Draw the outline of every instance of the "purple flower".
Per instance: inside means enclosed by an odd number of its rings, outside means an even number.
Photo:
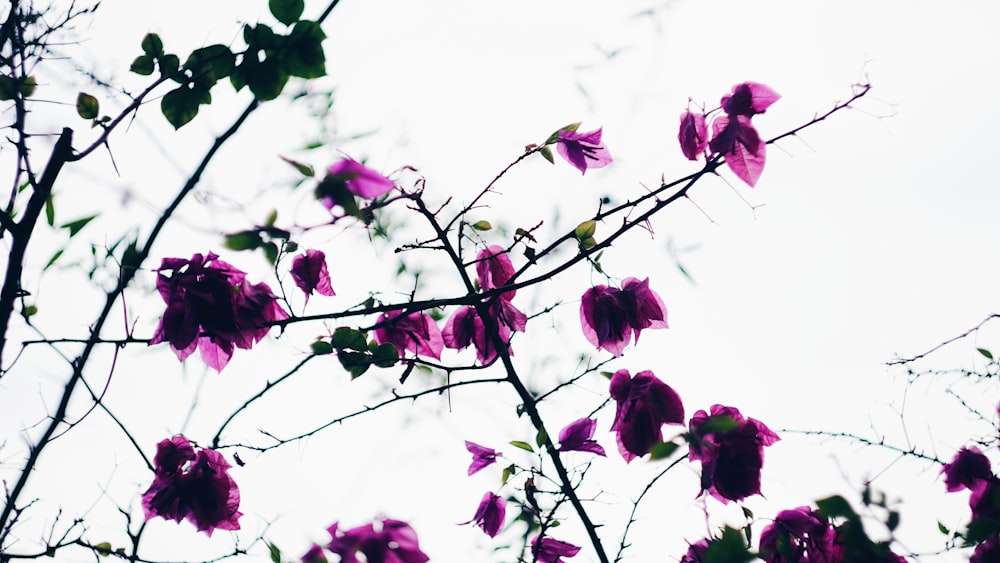
[[[702,539],[695,543],[689,545],[689,548],[685,555],[681,558],[679,563],[702,563],[707,560],[707,555],[709,547],[709,541],[706,539]]]
[[[1000,538],[994,536],[978,545],[970,558],[969,563],[992,563],[1000,560]]]
[[[501,247],[497,245],[491,245],[477,254],[476,263],[477,276],[480,287],[484,290],[496,289],[505,285],[515,272],[507,252]],[[501,294],[502,299],[511,300],[517,292],[513,290]]]
[[[713,136],[708,145],[712,151],[723,155],[728,166],[735,175],[752,187],[756,184],[763,170],[766,159],[766,145],[750,122],[750,118],[742,115],[736,115],[731,117],[721,116],[712,121]]]
[[[778,436],[759,421],[742,415],[736,408],[713,404],[710,414],[700,409],[690,420],[690,456],[691,461],[700,461],[702,466],[701,487],[713,496],[725,503],[742,499],[760,492],[760,474],[763,463],[763,448],[779,440]]]
[[[537,536],[531,540],[531,551],[538,563],[562,563],[562,557],[573,557],[580,551],[580,547],[562,541],[547,537]]]
[[[339,530],[339,523],[335,523],[327,529],[333,538],[328,546],[331,551],[340,556],[340,563],[358,563],[357,553],[361,553],[367,563],[424,563],[430,559],[419,548],[416,532],[405,522],[386,518],[376,520],[372,523],[344,531]]]
[[[985,518],[996,520],[1000,520],[1000,481],[993,477],[975,481],[970,488],[971,492],[969,500],[969,504],[972,511],[973,520]]]
[[[641,331],[648,328],[667,328],[666,315],[666,308],[659,296],[649,288],[648,278],[640,282],[637,278],[626,278],[623,282],[621,290],[603,285],[597,285],[587,290],[582,296],[580,311],[582,329],[587,340],[599,349],[604,349],[619,357],[625,348],[633,339],[637,342]]]
[[[662,442],[662,424],[683,424],[684,410],[681,400],[677,393],[648,370],[640,372],[633,378],[626,369],[621,369],[613,375],[610,384],[610,394],[617,404],[616,415],[610,430],[617,432],[617,441],[620,453],[627,462],[648,453],[655,444]]]
[[[441,331],[431,317],[425,313],[417,312],[405,315],[394,313],[383,313],[378,320],[380,326],[374,330],[375,339],[379,344],[392,343],[401,354],[405,349],[416,354],[439,359],[444,346],[444,342]]]
[[[459,308],[450,318],[442,331],[443,342],[448,348],[463,350],[471,344],[476,348],[478,361],[484,365],[493,361],[498,353],[493,340],[487,332],[485,323],[472,305]],[[509,341],[514,331],[523,332],[527,321],[527,316],[519,310],[507,299],[501,296],[488,309],[490,317],[496,325],[499,336],[502,341]],[[513,354],[508,346],[508,353]]]
[[[760,557],[767,563],[833,563],[833,547],[835,535],[834,529],[824,517],[807,507],[800,507],[795,509],[787,510],[778,513],[773,522],[764,529],[760,538]]]
[[[595,431],[597,422],[596,419],[586,418],[582,418],[571,423],[561,430],[559,437],[559,451],[581,451],[590,452],[602,456],[606,456],[605,451],[601,445],[592,439]]]
[[[332,288],[324,253],[318,250],[308,250],[304,253],[295,257],[290,272],[294,282],[305,294],[307,302],[310,295],[315,291],[322,295],[334,296],[335,292]]]
[[[729,116],[742,116],[751,117],[756,114],[765,112],[768,107],[782,97],[768,86],[754,82],[744,82],[733,87],[732,92],[721,99],[721,107]]]
[[[496,462],[496,458],[501,454],[490,448],[482,446],[470,441],[465,441],[466,449],[473,454],[473,458],[468,470],[468,475],[471,475]]]
[[[201,448],[196,453],[192,444],[184,436],[178,435],[159,442],[154,460],[155,476],[152,484],[141,497],[146,520],[158,517],[179,522],[186,519],[210,537],[215,529],[232,530],[241,529],[238,520],[242,514],[238,511],[240,499],[239,489],[228,473],[230,465],[220,453],[210,449]]]
[[[326,181],[342,185],[350,192],[357,196],[367,199],[374,199],[387,193],[396,187],[393,182],[381,174],[350,158],[345,158],[329,167]],[[328,202],[328,207],[332,207],[332,202]]]
[[[697,160],[698,156],[703,153],[708,143],[708,139],[705,115],[693,113],[689,110],[684,112],[680,118],[680,127],[678,135],[678,139],[684,156],[690,160]]]
[[[483,497],[472,520],[462,524],[473,523],[481,528],[485,533],[491,537],[495,537],[499,532],[504,523],[506,503],[502,498],[491,492],[487,492]]]
[[[322,547],[317,544],[313,544],[307,552],[300,558],[302,563],[328,563],[328,559],[325,554]]]
[[[977,481],[992,478],[992,474],[990,461],[976,446],[969,448],[962,447],[956,454],[951,462],[945,464],[941,472],[945,475],[945,483],[948,492],[955,492],[965,488],[971,489]]]
[[[601,168],[611,163],[613,160],[607,148],[601,143],[602,129],[583,133],[579,133],[572,127],[558,130],[557,149],[559,154],[571,164],[585,174],[586,170],[590,168]]]
[[[245,280],[246,274],[210,253],[205,256],[196,253],[190,260],[165,257],[158,271],[157,288],[167,307],[150,341],[150,345],[167,341],[181,362],[197,349],[208,366],[220,371],[226,366],[234,351],[234,347],[249,349],[267,334],[271,323],[288,318],[288,314],[279,305],[276,297],[265,283],[251,284]]]

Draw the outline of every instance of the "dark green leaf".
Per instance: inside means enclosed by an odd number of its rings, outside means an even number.
[[[55,213],[54,208],[54,202],[53,195],[50,193],[46,200],[45,205],[45,209],[46,221],[49,226],[54,226]]]
[[[317,78],[325,75],[325,54],[322,47],[322,42],[326,37],[320,26],[315,22],[302,20],[296,23],[281,54],[281,66],[286,74],[303,78]]]
[[[264,24],[259,24],[255,26],[245,25],[243,31],[244,40],[247,44],[251,51],[262,50],[271,50],[277,48],[279,41],[279,36],[275,34],[271,28]]]
[[[57,250],[49,260],[43,269],[44,271],[51,267],[63,254],[65,249]]]
[[[724,530],[722,536],[710,542],[709,546],[704,555],[704,563],[743,563],[757,558],[749,551],[743,535],[739,530],[727,526]]]
[[[395,345],[388,343],[384,343],[376,346],[376,347],[372,352],[372,363],[378,367],[383,368],[387,368],[396,364],[399,359],[399,355]]]
[[[344,350],[338,350],[337,357],[341,364],[351,375],[353,379],[358,377],[367,371],[371,364],[370,358],[367,354],[360,352],[356,352]]]
[[[894,531],[898,527],[900,520],[900,516],[898,512],[894,511],[890,511],[887,518],[886,525],[889,531]]]
[[[239,68],[241,73],[234,72],[231,79],[236,87],[236,80],[244,81],[254,95],[262,101],[272,100],[278,97],[286,84],[289,76],[272,57],[260,62],[249,59],[244,59]]]
[[[69,231],[69,236],[73,237],[91,221],[98,216],[95,215],[68,222],[58,227]]]
[[[322,181],[317,186],[315,192],[316,198],[321,201],[328,198],[336,205],[341,207],[346,215],[353,216],[363,220],[363,215],[353,194],[348,190],[344,181],[336,178],[330,175],[326,175]]]
[[[5,101],[14,99],[18,91],[18,86],[16,81],[12,77],[4,75],[0,75],[0,101]]]
[[[678,444],[671,442],[661,442],[653,446],[650,451],[650,461],[669,458],[679,447]]]
[[[304,10],[304,0],[269,0],[269,9],[271,13],[277,20],[286,25],[291,25],[299,20]]]
[[[334,347],[339,350],[348,349],[359,351],[367,351],[367,342],[364,333],[358,330],[348,327],[338,327],[334,332],[332,340]]]
[[[235,67],[235,56],[229,48],[220,44],[216,44],[200,48],[192,52],[184,64],[184,68],[191,72],[191,77],[195,84],[209,90],[218,80],[228,77],[233,71]]]
[[[839,495],[835,495],[816,501],[817,508],[821,515],[828,519],[832,519],[838,517],[842,517],[852,521],[859,518],[845,498]]]
[[[144,53],[153,57],[156,57],[163,54],[163,45],[162,41],[156,33],[148,33],[143,39],[141,43],[141,47]]]
[[[168,54],[157,59],[159,65],[160,75],[164,77],[174,77],[176,81],[180,82],[184,79],[177,75],[180,64],[178,55]]]
[[[510,477],[514,472],[516,467],[512,464],[503,469],[502,474],[502,484],[505,485]]]
[[[137,247],[137,240],[132,240],[126,247],[122,254],[121,265],[122,270],[135,270],[139,264],[139,253]]]
[[[76,108],[78,115],[84,119],[94,119],[98,116],[99,110],[99,103],[96,98],[83,92],[79,92],[76,104]]]
[[[990,360],[993,360],[994,358],[992,354],[989,350],[982,348],[977,348],[977,351],[986,358]]]
[[[945,526],[939,521],[938,520],[937,525],[937,526],[940,532],[945,535],[949,535],[950,533],[949,529]]]
[[[153,56],[149,55],[140,55],[133,60],[130,67],[131,72],[144,76],[149,76],[154,72],[155,64],[155,60]]]
[[[333,352],[333,348],[332,344],[324,340],[320,339],[315,341],[311,345],[311,349],[314,354],[319,355],[325,355],[329,354]]]
[[[177,130],[188,123],[197,115],[205,93],[185,86],[181,86],[165,94],[161,101],[161,111],[170,124]]]
[[[27,319],[34,315],[38,312],[37,306],[33,305],[25,305],[21,312],[23,318]]]
[[[521,441],[510,441],[510,445],[529,452],[534,452],[534,448],[529,444],[525,442]]]
[[[279,250],[277,245],[274,241],[270,241],[263,244],[261,248],[267,260],[274,266],[277,262]]]

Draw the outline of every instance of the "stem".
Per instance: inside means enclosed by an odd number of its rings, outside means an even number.
[[[13,241],[9,255],[7,269],[0,295],[0,377],[3,372],[3,352],[7,339],[7,333],[17,297],[21,294],[21,278],[26,250],[34,228],[49,196],[55,181],[63,167],[72,157],[72,144],[73,130],[64,127],[40,179],[29,200],[22,218],[11,230]]]

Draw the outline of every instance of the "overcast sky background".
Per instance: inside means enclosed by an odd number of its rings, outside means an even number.
[[[746,188],[725,169],[652,221],[655,237],[639,232],[621,240],[602,262],[614,277],[647,277],[668,306],[670,330],[643,333],[640,343],[608,368],[651,369],[681,394],[689,415],[716,402],[734,406],[774,428],[848,431],[949,457],[960,447],[992,430],[944,393],[952,388],[994,420],[997,386],[928,378],[911,386],[884,362],[925,351],[999,310],[996,250],[1000,191],[994,172],[1000,111],[995,101],[1000,41],[993,28],[1000,10],[993,2],[847,1],[511,2],[344,0],[325,26],[329,76],[314,88],[336,88],[333,113],[323,124],[337,133],[336,142],[311,154],[295,150],[318,134],[302,103],[267,103],[209,170],[198,196],[183,207],[184,219],[156,248],[153,260],[222,248],[220,235],[261,220],[273,206],[302,225],[319,216],[305,189],[286,195],[294,174],[276,155],[292,155],[322,167],[343,151],[387,173],[408,164],[425,176],[430,201],[467,201],[524,149],[567,123],[582,121],[583,131],[601,127],[615,164],[583,175],[559,159],[553,167],[539,157],[512,170],[476,217],[511,229],[546,222],[541,234],[561,232],[592,215],[603,195],[619,202],[698,168],[682,157],[676,139],[678,117],[691,99],[712,109],[734,84],[748,80],[767,83],[784,97],[754,122],[764,138],[777,136],[850,97],[854,83],[871,81],[871,94],[829,120],[768,148],[767,166],[756,188]],[[497,489],[499,469],[467,477],[466,438],[492,447],[532,437],[523,421],[513,420],[513,396],[487,387],[359,418],[304,442],[255,458],[233,472],[243,494],[244,529],[263,532],[294,557],[327,538],[324,529],[335,520],[358,526],[380,512],[413,523],[432,561],[486,560],[494,543],[474,528],[453,526],[470,518],[483,492]],[[901,502],[900,553],[936,551],[943,544],[936,521],[954,529],[969,515],[964,494],[946,495],[935,466],[896,460],[891,452],[787,434],[766,452],[763,494],[746,502],[762,519],[838,491],[854,500],[865,479]],[[321,328],[299,328],[274,345],[238,354],[222,374],[206,373],[195,357],[180,370],[166,347],[119,356],[110,397],[152,456],[155,442],[177,431],[206,442],[233,407],[295,362]],[[132,220],[150,222],[188,174],[201,151],[247,102],[217,89],[205,115],[175,134],[152,106],[111,142],[119,177],[104,154],[90,158],[57,195],[61,219],[69,220],[127,198]],[[184,53],[205,44],[235,42],[242,22],[266,20],[266,2],[104,2],[80,46],[66,49],[74,60],[137,91],[143,81],[125,72],[145,32],[160,32],[168,51]],[[135,502],[151,477],[97,414],[50,451],[32,486],[52,504],[82,492],[77,510]],[[333,361],[321,359],[227,432],[231,442],[260,441],[255,429],[292,434],[385,395],[395,372],[374,372],[351,384]],[[602,278],[578,267],[535,294],[519,293],[518,304],[533,313],[560,299],[555,313],[533,321],[513,343],[518,363],[539,387],[575,372],[579,352],[589,351],[578,325],[579,295]],[[699,516],[697,466],[678,468],[643,508],[633,536],[632,561],[674,559],[721,521],[739,522],[739,509],[709,500],[710,522]],[[357,231],[313,232],[305,241],[327,252],[338,298],[313,297],[308,313],[333,310],[364,299],[369,290],[407,293],[413,282],[392,283],[393,247],[367,246]],[[627,466],[614,451],[611,408],[600,412],[598,439],[611,454],[592,466],[583,494],[600,494],[594,512],[606,520],[606,545],[616,545],[630,500],[660,467],[639,460]],[[39,399],[4,414],[5,428],[19,428],[37,420],[67,371],[41,354],[24,359],[36,363],[40,382],[6,379],[5,404],[19,392]],[[40,284],[41,316],[52,334],[85,330],[95,306],[85,304],[86,290],[59,292],[61,278],[51,275]],[[154,556],[188,558],[187,548],[222,554],[231,544],[225,533],[206,539],[190,526],[151,521],[146,539]],[[595,375],[545,407],[556,429],[599,405],[607,382]],[[934,365],[973,367],[976,346],[994,347],[996,330],[944,351]],[[137,290],[129,301],[141,334],[149,335],[163,305]],[[273,284],[260,257],[229,252],[223,258]],[[103,217],[87,229],[93,241],[122,233],[121,218]],[[569,512],[555,537],[583,545],[587,540]],[[57,127],[72,120],[72,108],[53,108],[40,117]],[[963,560],[957,553],[920,560]],[[586,548],[574,561],[597,560]],[[81,444],[95,444],[80,464]],[[122,102],[103,93],[104,108]],[[150,418],[151,401],[165,411]],[[497,539],[515,542],[519,529]],[[77,145],[90,133],[80,125]],[[322,8],[307,2],[307,16]],[[678,272],[678,259],[694,281]]]

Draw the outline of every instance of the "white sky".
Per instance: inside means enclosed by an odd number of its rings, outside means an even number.
[[[768,149],[768,164],[758,186],[750,190],[729,174],[703,181],[691,194],[695,205],[678,204],[653,221],[656,237],[631,235],[605,257],[605,269],[615,277],[648,276],[668,307],[671,330],[647,333],[613,368],[651,369],[681,393],[689,414],[722,402],[777,428],[841,430],[918,444],[946,459],[969,438],[988,431],[943,394],[953,380],[924,382],[910,387],[883,363],[897,354],[916,355],[1000,309],[995,254],[1000,196],[992,165],[1000,116],[996,103],[1000,9],[993,2],[851,1],[504,2],[344,0],[326,25],[329,78],[318,85],[336,88],[333,126],[345,140],[313,153],[294,152],[316,133],[299,104],[269,103],[209,170],[200,197],[185,205],[185,222],[157,246],[154,259],[222,248],[218,233],[243,228],[278,205],[284,217],[308,221],[310,205],[305,189],[286,196],[291,172],[275,155],[291,153],[322,168],[340,149],[387,172],[409,164],[425,175],[431,201],[467,200],[523,149],[567,123],[582,121],[584,130],[601,127],[616,164],[583,176],[564,162],[529,161],[506,178],[478,218],[511,228],[540,222],[559,232],[590,216],[604,194],[620,201],[659,181],[691,173],[698,166],[683,159],[676,141],[677,118],[690,97],[713,108],[732,85],[749,79],[769,84],[784,97],[755,122],[764,137],[775,136],[850,96],[852,82],[871,80],[874,90],[852,110]],[[482,493],[497,486],[497,470],[466,478],[465,438],[495,447],[532,436],[512,416],[513,396],[493,388],[441,398],[366,417],[259,458],[233,473],[243,491],[243,526],[251,535],[273,522],[266,535],[296,557],[336,519],[354,526],[381,512],[412,522],[433,562],[486,560],[493,544],[477,530],[453,526],[470,518]],[[762,518],[837,491],[850,495],[868,478],[902,504],[901,551],[928,552],[941,547],[935,519],[955,528],[968,516],[964,495],[946,496],[933,467],[894,460],[891,453],[788,435],[765,453],[764,494],[746,503]],[[278,345],[238,354],[222,375],[205,374],[196,358],[179,370],[169,350],[129,350],[120,356],[108,400],[127,419],[151,457],[155,442],[181,429],[192,439],[208,440],[227,412],[288,366],[322,328],[292,330]],[[218,89],[204,117],[175,135],[151,106],[111,143],[121,177],[100,154],[59,189],[59,221],[78,218],[128,193],[138,202],[125,219],[148,222],[175,190],[204,147],[246,103]],[[32,484],[44,507],[112,515],[87,537],[121,543],[113,504],[135,502],[151,476],[98,414],[49,451]],[[144,32],[160,32],[168,49],[182,53],[205,44],[236,40],[240,22],[265,17],[265,2],[217,2],[217,12],[180,21],[186,10],[206,11],[201,2],[105,2],[73,57],[138,89],[143,82],[124,73]],[[333,361],[320,360],[300,378],[232,427],[231,441],[257,441],[256,428],[290,434],[384,396],[393,374],[379,371],[351,384]],[[519,304],[533,312],[560,298],[567,304],[514,340],[518,364],[540,385],[574,372],[576,354],[587,349],[576,320],[579,294],[599,278],[579,267]],[[633,561],[678,557],[707,531],[696,502],[697,470],[679,468],[644,506],[629,555]],[[371,261],[357,233],[323,232],[308,239],[329,254],[337,300],[312,299],[310,314],[349,305],[375,287],[388,295],[411,290],[410,280],[393,286],[394,254],[386,247]],[[626,466],[615,452],[608,408],[600,413],[598,438],[612,456],[594,463],[583,494],[601,494],[607,545],[616,545],[628,500],[658,468],[641,461]],[[16,430],[42,417],[66,369],[41,353],[27,357],[39,380],[5,378],[1,412],[10,445],[21,441]],[[51,335],[81,335],[92,315],[85,290],[63,293],[66,283],[82,283],[70,272],[43,280],[39,320]],[[220,531],[209,541],[189,527],[155,520],[146,532],[153,558],[224,553],[231,539]],[[595,376],[546,407],[556,428],[600,404],[603,382]],[[159,314],[159,301],[135,292],[128,305],[147,335]],[[957,385],[969,400],[991,414],[998,399],[995,385]],[[121,235],[122,219],[108,217],[87,228],[93,241]],[[268,273],[260,258],[230,253],[225,257],[261,281]],[[940,365],[973,365],[974,349],[960,345]],[[568,512],[559,537],[583,545],[587,540]],[[733,518],[739,510],[708,501],[712,524]],[[38,117],[56,130],[72,115],[55,108]],[[694,284],[679,274],[666,249],[676,245]],[[2,470],[15,471],[19,457],[5,448]],[[345,137],[374,130],[375,134],[353,142]],[[13,410],[10,396],[31,398]],[[574,561],[597,560],[586,548]],[[200,402],[185,422],[194,394]],[[516,542],[517,530],[497,538]],[[975,343],[995,346],[985,333]],[[955,554],[926,561],[963,559]]]

